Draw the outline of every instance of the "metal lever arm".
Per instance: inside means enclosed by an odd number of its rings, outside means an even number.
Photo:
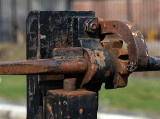
[[[81,59],[68,60],[62,59],[64,60],[56,59],[58,60],[48,59],[42,59],[32,60],[18,61],[4,62],[0,62],[0,75],[22,75],[45,74],[64,74],[73,74],[77,73],[79,74],[85,72],[87,69],[87,63],[85,59],[83,58]]]
[[[138,71],[160,71],[160,56],[148,56],[148,59],[147,66],[141,69],[137,70]]]

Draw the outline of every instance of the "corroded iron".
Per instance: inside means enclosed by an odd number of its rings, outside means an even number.
[[[32,11],[27,18],[27,60],[26,61],[6,62],[0,62],[0,74],[2,75],[12,74],[17,75],[24,74],[28,75],[27,78],[27,119],[38,119],[41,117],[48,119],[49,118],[60,119],[58,118],[66,119],[64,118],[73,119],[97,119],[98,102],[97,104],[98,96],[98,91],[100,90],[102,83],[106,83],[105,88],[110,89],[119,88],[127,86],[128,78],[131,72],[146,71],[160,71],[160,57],[148,56],[148,52],[144,37],[136,25],[127,21],[105,21],[94,16],[94,12],[90,11],[86,12],[66,11],[59,12],[45,11]],[[125,43],[127,48],[124,47]]]
[[[50,59],[39,59],[35,60],[29,60],[23,61],[5,62],[0,62],[0,75],[33,75],[40,74],[46,75],[63,74],[80,74],[86,71],[87,69],[87,61],[84,59],[74,59],[70,60],[64,59],[60,60]]]
[[[144,37],[143,36],[140,31],[138,27],[134,24],[128,21],[101,21],[103,22],[99,22],[101,27],[101,34],[104,34],[111,33],[115,34],[119,36],[123,39],[126,44],[128,50],[129,60],[127,68],[129,69],[127,70],[132,72],[138,68],[142,67],[146,67],[147,66],[148,52]]]
[[[65,119],[97,119],[97,110],[98,106],[97,101],[98,100],[97,93],[95,92],[85,90],[81,89],[81,90],[72,91],[58,90],[50,90],[47,92],[46,107],[46,115],[45,119],[62,119],[60,118]]]
[[[77,79],[75,78],[66,78],[65,80],[64,78],[63,85],[63,89],[66,91],[72,91],[76,90],[77,86],[76,88],[76,83]]]

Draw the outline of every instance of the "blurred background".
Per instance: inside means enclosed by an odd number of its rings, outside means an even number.
[[[146,40],[148,49],[149,51],[149,55],[160,55],[160,0],[0,0],[0,61],[21,60],[26,59],[25,36],[25,22],[29,11],[36,10],[43,10],[60,11],[64,10],[87,11],[95,11],[97,17],[103,18],[105,20],[128,20],[137,24],[138,25]],[[135,116],[140,115],[149,118],[155,118],[160,119],[160,72],[148,72],[146,73],[134,73],[129,77],[129,83],[127,87],[122,89],[108,90],[104,90],[104,87],[100,92],[100,97],[99,110],[100,112],[116,114],[133,115]],[[0,76],[0,104],[5,104],[3,103],[26,105],[26,76]]]

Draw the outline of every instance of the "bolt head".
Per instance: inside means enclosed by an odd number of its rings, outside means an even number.
[[[92,20],[88,20],[86,21],[85,22],[86,32],[88,32],[95,33],[98,27],[97,26],[97,22]]]
[[[96,30],[97,28],[97,26],[94,22],[92,25],[91,23],[91,28],[92,30]]]

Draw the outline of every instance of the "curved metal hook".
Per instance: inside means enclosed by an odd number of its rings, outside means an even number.
[[[106,34],[111,33],[116,34],[122,38],[125,42],[128,50],[129,58],[129,62],[127,66],[128,71],[132,72],[136,70],[138,68],[145,67],[147,65],[148,57],[148,52],[144,37],[143,36],[140,31],[138,27],[134,24],[128,21],[101,21],[99,22],[101,29],[101,34]]]

